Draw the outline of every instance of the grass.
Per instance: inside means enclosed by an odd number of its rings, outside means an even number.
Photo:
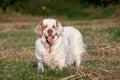
[[[0,30],[0,80],[59,80],[57,79],[62,80],[60,79],[67,80],[69,77],[69,80],[94,80],[92,79],[99,80],[116,80],[120,79],[120,58],[119,60],[120,54],[120,44],[119,46],[120,40],[119,42],[120,38],[119,36],[120,32],[119,25],[108,27],[110,26],[103,27],[99,27],[99,28],[94,26],[94,27],[89,24],[88,25],[90,26],[81,27],[86,24],[77,23],[79,24],[74,24],[72,25],[77,27],[83,35],[84,39],[84,40],[88,47],[86,58],[82,64],[81,65],[79,70],[74,67],[69,67],[62,70],[63,71],[57,70],[52,70],[46,69],[46,71],[44,72],[39,72],[38,74],[36,67],[36,60],[34,54],[34,44],[36,37],[36,36],[33,31],[34,27],[32,26],[22,26],[20,29],[5,31]]]
[[[20,6],[22,5],[18,4],[12,6],[14,7],[10,7],[10,5],[5,13],[1,8],[0,11],[0,22],[7,22],[5,21],[9,22],[24,21],[28,20],[30,21],[34,21],[36,20],[36,16],[45,17],[56,17],[68,20],[68,19],[71,20],[87,20],[100,19],[104,19],[111,18],[114,13],[115,15],[115,12],[118,8],[119,10],[120,5],[109,5],[105,7],[99,6],[95,6],[91,4],[89,5],[81,3],[68,3],[66,4],[65,2],[61,1],[57,2],[59,1],[54,1],[53,3],[48,1],[47,2],[43,1],[39,2],[33,1],[35,3],[28,3],[28,5],[27,5],[23,3],[21,4],[23,4],[23,8],[19,7]],[[42,10],[42,6],[46,8],[45,10]],[[16,11],[17,7],[19,11],[16,12]],[[119,17],[114,17],[117,18],[119,19]],[[63,5],[65,6],[61,6],[61,4]],[[34,15],[34,19],[33,17]],[[37,20],[39,20],[38,18]]]
[[[120,42],[119,36],[120,34],[120,28],[119,27],[115,27],[115,28],[112,27],[107,29],[110,35],[112,35],[111,39],[109,40],[113,41],[111,40],[118,42]]]

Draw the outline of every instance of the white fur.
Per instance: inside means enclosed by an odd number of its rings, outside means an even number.
[[[44,32],[42,36],[38,36],[38,37],[35,43],[35,55],[37,59],[38,63],[38,69],[42,69],[40,70],[44,71],[44,67],[46,66],[53,69],[57,67],[57,68],[62,69],[63,67],[67,67],[67,66],[75,64],[78,68],[80,66],[81,62],[83,59],[83,55],[85,54],[86,50],[86,45],[84,44],[82,36],[80,32],[76,29],[72,27],[62,27],[60,23],[58,23],[59,25],[59,30],[62,29],[63,29],[55,40],[54,43],[55,44],[50,47],[46,47],[45,48],[46,44],[44,44],[44,40],[45,41],[43,37],[44,37],[46,33],[47,36],[47,34],[44,29]],[[56,20],[54,19],[44,19],[43,22],[43,24],[47,24],[45,25],[50,26],[48,28],[54,24],[55,24]],[[53,29],[53,33],[55,33],[58,31],[54,31]],[[51,49],[51,52],[48,51]]]

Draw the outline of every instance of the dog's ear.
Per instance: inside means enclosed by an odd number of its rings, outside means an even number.
[[[56,20],[57,33],[59,36],[64,30],[60,22]]]
[[[43,21],[41,21],[36,27],[34,30],[35,33],[41,36],[43,35]]]

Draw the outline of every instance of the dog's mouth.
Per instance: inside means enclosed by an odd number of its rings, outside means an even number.
[[[46,38],[46,42],[51,46],[53,44],[54,36],[50,35],[45,37]]]

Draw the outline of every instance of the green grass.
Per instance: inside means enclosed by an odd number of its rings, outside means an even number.
[[[35,62],[31,62],[29,63],[24,60],[22,60],[19,62],[15,61],[17,60],[15,59],[12,60],[8,62],[4,63],[1,64],[1,70],[0,70],[2,75],[1,78],[1,79],[6,80],[17,80],[15,79],[20,80],[24,80],[22,79],[29,80],[43,80],[52,79],[50,80],[56,79],[61,77],[65,77],[65,76],[69,75],[69,73],[67,69],[60,71],[51,70],[47,70],[44,72],[40,72],[38,73],[36,69],[36,64]],[[1,61],[3,61],[2,59]],[[6,61],[5,59],[4,61]],[[5,67],[6,66],[8,67]]]
[[[0,34],[0,39],[3,40],[4,40],[5,44],[1,47],[5,50],[9,48],[13,48],[12,49],[18,50],[22,48],[24,47],[22,46],[26,47],[33,46],[34,45],[33,41],[34,42],[35,35],[32,33],[30,32],[32,31],[23,30],[19,31],[16,31],[4,32]],[[7,43],[8,42],[10,43]]]
[[[88,5],[80,3],[72,3],[74,4],[70,3],[66,4],[65,2],[59,1],[60,2],[56,1],[52,3],[49,3],[49,1],[45,2],[46,1],[43,1],[36,3],[36,0],[33,4],[31,3],[28,5],[24,5],[26,4],[22,3],[24,8],[18,7],[22,5],[18,4],[12,6],[12,7],[10,6],[8,10],[5,12],[3,12],[0,8],[0,22],[4,22],[8,21],[6,22],[19,21],[28,21],[26,20],[34,21],[35,18],[36,20],[36,16],[43,17],[57,17],[62,19],[77,20],[87,20],[100,19],[104,19],[111,18],[111,17],[115,12],[118,8],[119,10],[120,5],[109,5],[105,7],[100,6]],[[42,6],[46,7],[46,10],[42,10]],[[19,11],[20,10],[21,11],[15,12],[15,10],[17,7]],[[30,17],[35,17],[34,19]],[[61,4],[63,5],[65,6],[61,6]],[[31,5],[36,5],[34,6]]]
[[[22,28],[17,30],[11,31],[13,30],[9,31],[3,32],[5,31],[0,31],[0,80],[56,80],[64,78],[73,75],[78,74],[80,75],[71,79],[73,79],[77,80],[81,79],[86,80],[92,80],[96,78],[106,79],[110,79],[115,80],[120,78],[119,76],[120,72],[119,73],[120,60],[119,58],[120,54],[119,47],[120,47],[119,43],[120,37],[119,38],[120,31],[119,26],[108,27],[102,28],[97,28],[93,29],[92,26],[80,27],[78,27],[78,28],[83,35],[85,43],[87,44],[88,48],[86,56],[86,58],[82,64],[81,63],[80,71],[75,68],[77,67],[69,67],[62,70],[54,70],[46,69],[45,72],[37,72],[36,60],[34,54],[34,43],[36,39],[36,36],[33,31],[33,27],[25,26]]]
[[[107,29],[109,33],[111,36],[110,40],[113,41],[120,43],[120,27],[119,29],[120,25],[119,27],[111,27]]]

